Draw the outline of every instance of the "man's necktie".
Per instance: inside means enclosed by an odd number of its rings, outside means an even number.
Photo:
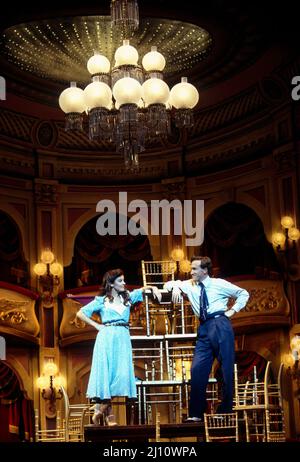
[[[200,319],[201,321],[205,321],[207,318],[208,301],[207,295],[204,284],[201,281],[200,284],[201,290],[199,303],[200,307]]]

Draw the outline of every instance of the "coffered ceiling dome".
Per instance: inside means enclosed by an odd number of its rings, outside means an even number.
[[[3,52],[7,60],[22,70],[43,78],[58,82],[69,82],[75,80],[79,83],[86,83],[90,78],[87,68],[87,62],[96,51],[107,58],[115,66],[115,51],[121,45],[124,38],[121,32],[111,27],[110,16],[85,16],[35,21],[21,24],[7,28],[2,35]],[[165,19],[145,18],[141,20],[139,29],[130,39],[130,43],[138,49],[140,64],[143,56],[150,52],[152,46],[156,46],[158,51],[162,53],[166,60],[165,75],[175,75],[184,73],[200,63],[208,54],[212,45],[212,38],[208,31],[199,26],[185,22]]]

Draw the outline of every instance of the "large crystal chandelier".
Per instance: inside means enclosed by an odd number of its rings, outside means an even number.
[[[175,114],[175,125],[179,128],[190,128],[193,124],[193,117],[192,110],[198,102],[199,97],[197,89],[187,81],[187,77],[182,77],[181,82],[177,84],[170,90],[163,78],[163,72],[166,62],[164,56],[154,47],[142,58],[142,65],[138,64],[139,58],[138,51],[131,45],[128,40],[124,40],[122,45],[116,51],[114,56],[115,62],[113,67],[105,56],[97,52],[87,61],[87,68],[92,78],[92,82],[86,86],[84,90],[77,87],[75,82],[71,82],[70,87],[64,90],[59,97],[59,105],[66,115],[66,130],[82,130],[84,113],[88,114],[89,124],[89,136],[91,140],[111,142],[115,144],[117,152],[123,154],[126,168],[134,171],[139,168],[139,153],[145,150],[145,143],[161,138],[167,137],[170,132],[170,121],[172,107]],[[134,29],[138,23],[138,13],[136,0],[116,0],[111,2],[112,20],[120,23],[125,30]],[[120,17],[125,11],[125,18]]]

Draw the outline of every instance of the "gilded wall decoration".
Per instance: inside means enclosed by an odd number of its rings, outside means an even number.
[[[4,299],[0,299],[0,321],[9,322],[13,324],[20,324],[28,320],[25,314],[30,304],[30,301],[19,301]]]
[[[29,298],[18,293],[11,292],[11,296],[15,298],[9,298],[9,291],[0,288],[0,333],[9,333],[20,336],[36,342],[36,338],[38,335],[40,328],[35,312],[35,300]]]

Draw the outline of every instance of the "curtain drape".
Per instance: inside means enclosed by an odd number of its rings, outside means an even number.
[[[29,287],[29,279],[28,264],[25,259],[22,247],[22,241],[18,227],[12,219],[5,213],[0,210],[0,280],[25,287]]]
[[[34,417],[33,402],[25,397],[23,391],[22,391],[17,377],[13,370],[7,366],[4,362],[0,361],[0,419],[1,423],[0,428],[0,441],[33,441],[34,437]]]

